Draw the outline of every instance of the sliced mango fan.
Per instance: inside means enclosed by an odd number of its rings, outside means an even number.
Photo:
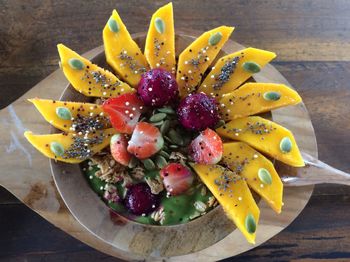
[[[62,44],[57,45],[60,58],[60,66],[72,86],[83,95],[98,98],[110,98],[135,91],[143,73],[154,68],[163,68],[176,76],[181,98],[195,92],[202,92],[216,99],[221,119],[226,123],[215,131],[225,140],[223,155],[220,165],[206,165],[193,163],[192,167],[204,183],[218,200],[229,218],[233,220],[249,242],[254,243],[260,212],[250,190],[251,188],[264,199],[277,213],[281,212],[282,205],[283,185],[271,161],[263,155],[259,151],[290,166],[301,167],[304,163],[292,133],[285,128],[269,120],[254,115],[301,102],[301,98],[295,91],[283,84],[245,82],[254,74],[259,72],[268,63],[276,57],[275,53],[250,47],[217,59],[216,63],[212,65],[221,49],[229,38],[235,28],[226,26],[220,26],[202,34],[179,55],[177,66],[175,55],[175,37],[172,2],[155,11],[152,17],[147,35],[144,54],[132,38],[116,10],[114,10],[103,30],[103,39],[107,62],[116,74],[99,67]],[[65,133],[57,134],[35,135],[28,131],[24,135],[32,145],[47,157],[69,163],[79,163],[89,158],[109,145],[111,136],[116,132],[111,126],[108,116],[99,104],[49,100],[35,98],[30,100],[49,123]],[[87,130],[83,123],[93,119],[93,131]],[[205,78],[205,71],[212,66]]]

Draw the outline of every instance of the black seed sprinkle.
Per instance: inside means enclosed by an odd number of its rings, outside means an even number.
[[[106,122],[108,124],[107,117],[98,115],[92,116],[85,116],[77,115],[77,117],[73,119],[72,125],[72,129],[73,127],[75,132],[82,132],[100,130],[102,129],[107,128]]]
[[[238,62],[239,62],[239,57],[234,57],[233,59],[226,61],[222,68],[221,67],[221,71],[219,75],[215,77],[216,83],[212,85],[215,90],[219,90],[225,83],[229,81],[231,76],[234,72]]]

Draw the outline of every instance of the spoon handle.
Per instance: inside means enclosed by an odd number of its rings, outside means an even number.
[[[302,153],[305,164],[305,167],[297,168],[296,176],[290,176],[286,175],[281,177],[283,183],[287,186],[299,186],[321,184],[326,183],[333,184],[337,184],[350,185],[350,174],[346,173],[342,171],[332,167],[321,161],[305,153]]]

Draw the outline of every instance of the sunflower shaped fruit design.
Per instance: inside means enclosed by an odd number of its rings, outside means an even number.
[[[273,52],[252,48],[248,48],[217,58],[219,52],[233,31],[234,27],[220,26],[202,34],[176,57],[175,52],[175,37],[172,4],[168,3],[156,11],[152,17],[146,39],[144,52],[142,52],[127,30],[118,13],[114,10],[103,30],[103,37],[106,59],[114,73],[110,72],[94,64],[62,44],[58,45],[61,69],[75,90],[91,98],[91,103],[47,100],[36,98],[30,100],[49,123],[64,133],[35,135],[28,131],[24,135],[32,145],[49,158],[70,163],[80,163],[92,187],[106,202],[109,207],[118,212],[128,214],[130,218],[142,223],[168,225],[187,222],[206,213],[218,203],[241,231],[249,242],[254,243],[260,212],[250,190],[254,191],[279,214],[282,207],[283,185],[270,159],[276,159],[290,166],[301,167],[304,163],[292,133],[278,124],[256,115],[281,107],[300,103],[302,98],[293,90],[282,84],[246,82],[252,75],[258,72],[276,56]]]

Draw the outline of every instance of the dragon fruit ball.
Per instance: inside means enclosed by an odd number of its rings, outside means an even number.
[[[155,210],[159,205],[160,203],[159,196],[152,193],[150,188],[149,187],[146,183],[138,183],[140,184],[135,184],[133,185],[129,188],[125,197],[125,205],[130,212],[136,215],[148,214]]]
[[[194,131],[201,131],[207,128],[213,128],[218,122],[220,118],[218,112],[217,103],[215,99],[210,97],[203,93],[199,93],[186,96],[181,102],[177,110],[178,119],[184,128]]]
[[[143,101],[145,105],[155,107],[161,107],[167,104],[178,97],[178,86],[174,77],[171,73],[163,69],[157,69],[159,68],[150,70],[142,75],[141,79],[138,85],[138,89],[137,91],[140,97]]]

